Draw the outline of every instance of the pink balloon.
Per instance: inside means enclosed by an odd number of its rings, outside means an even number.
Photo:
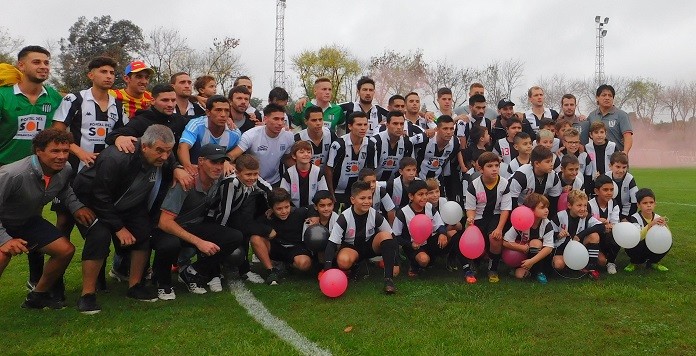
[[[557,206],[557,211],[560,212],[566,210],[568,206],[568,192],[563,192],[559,197],[558,203]]]
[[[460,251],[466,258],[473,259],[479,258],[484,253],[485,249],[485,241],[483,235],[481,231],[478,227],[474,225],[470,225],[464,232],[459,242],[459,247]]]
[[[431,219],[427,215],[423,214],[418,214],[413,217],[409,223],[409,232],[411,236],[413,241],[419,244],[423,243],[432,235],[433,223]]]
[[[533,211],[529,208],[525,206],[520,206],[512,210],[511,217],[511,221],[512,225],[516,230],[523,231],[530,229],[534,222],[534,215]]]
[[[514,268],[516,268],[520,266],[523,260],[527,258],[525,254],[521,252],[509,249],[503,249],[502,254],[502,259],[507,266]]]
[[[333,298],[339,297],[346,291],[348,284],[347,276],[344,272],[339,269],[333,268],[335,269],[330,269],[324,272],[320,279],[319,283],[322,293],[328,297]]]

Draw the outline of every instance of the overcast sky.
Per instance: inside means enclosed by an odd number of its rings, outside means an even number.
[[[323,1],[287,0],[285,24],[286,72],[293,76],[289,58],[305,49],[317,49],[322,45],[334,43],[345,46],[359,58],[365,59],[389,49],[405,52],[421,48],[428,60],[443,59],[468,67],[480,67],[494,59],[520,58],[526,63],[524,83],[512,97],[516,98],[540,76],[563,73],[572,78],[591,77],[594,73],[595,43],[595,14],[610,17],[605,45],[605,73],[610,75],[651,77],[667,85],[678,79],[689,81],[696,79],[696,47],[692,38],[696,32],[696,1],[600,1],[592,0],[562,1],[554,0],[522,1],[431,1],[327,0]],[[238,49],[242,60],[254,82],[255,96],[264,97],[270,88],[273,72],[276,0],[186,0],[119,2],[104,2],[91,0],[45,1],[2,0],[12,5],[4,6],[1,26],[6,27],[12,35],[23,38],[26,44],[40,44],[67,36],[69,27],[82,15],[89,18],[109,14],[115,20],[128,19],[143,29],[145,34],[157,27],[177,28],[189,41],[192,47],[202,49],[209,47],[213,37],[235,37],[242,40]]]

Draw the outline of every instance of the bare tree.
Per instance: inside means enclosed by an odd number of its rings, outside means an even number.
[[[576,99],[580,96],[583,90],[583,82],[580,80],[573,80],[569,79],[563,74],[555,74],[549,77],[541,77],[536,81],[536,85],[540,86],[544,91],[545,100],[546,106],[560,111],[561,107],[561,100],[564,94],[572,94],[576,96]],[[578,107],[578,112],[580,112],[580,100],[576,100],[576,103]],[[524,95],[525,102],[528,102],[526,92]]]
[[[13,55],[22,47],[23,41],[21,38],[12,36],[9,31],[9,30],[4,27],[0,27],[0,62],[13,63],[15,59]]]
[[[399,94],[404,95],[412,91],[426,88],[426,64],[424,60],[422,50],[418,50],[404,54],[396,52],[392,50],[387,50],[381,55],[372,57],[369,61],[367,67],[369,71],[369,76],[376,81],[376,86],[375,99],[379,102],[384,103],[390,95]]]
[[[427,65],[425,74],[427,87],[429,91],[433,96],[433,104],[438,107],[435,94],[439,88],[445,87],[450,89],[452,92],[453,107],[457,107],[466,96],[469,84],[477,75],[476,69],[470,68],[462,68],[444,61],[437,61]]]
[[[238,46],[241,40],[234,38],[226,37],[222,39],[213,38],[213,47],[210,48],[204,58],[204,73],[215,77],[218,84],[221,88],[224,94],[233,84],[234,79],[240,75],[244,68],[241,63],[239,55],[232,51]]]
[[[147,46],[141,54],[149,65],[155,69],[155,75],[154,82],[159,82],[168,81],[171,75],[182,70],[181,65],[183,58],[193,51],[188,45],[186,38],[181,36],[177,29],[158,27],[149,33],[146,40]]]
[[[487,92],[487,98],[489,102],[496,102],[504,98],[511,98],[512,93],[521,83],[524,73],[524,62],[519,59],[509,59],[503,62],[495,60],[485,66],[480,72],[479,77]]]

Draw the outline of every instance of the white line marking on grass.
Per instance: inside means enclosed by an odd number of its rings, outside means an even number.
[[[296,331],[284,321],[274,316],[270,312],[244,285],[242,281],[234,281],[230,283],[230,287],[238,303],[245,308],[248,313],[252,317],[266,329],[272,332],[280,338],[294,347],[301,353],[305,355],[331,355],[330,351],[323,349]]]
[[[687,206],[692,207],[696,207],[696,204],[681,203],[671,202],[663,202],[665,201],[659,203],[671,205]]]

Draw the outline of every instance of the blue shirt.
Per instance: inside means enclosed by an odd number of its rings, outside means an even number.
[[[225,147],[227,152],[228,152],[237,146],[241,137],[239,130],[231,130],[226,126],[222,134],[218,137],[213,136],[211,132],[208,128],[208,119],[205,115],[197,118],[191,119],[185,128],[180,139],[180,143],[185,143],[191,146],[190,152],[191,162],[196,162],[198,158],[198,154],[200,147],[210,143],[216,144]]]

